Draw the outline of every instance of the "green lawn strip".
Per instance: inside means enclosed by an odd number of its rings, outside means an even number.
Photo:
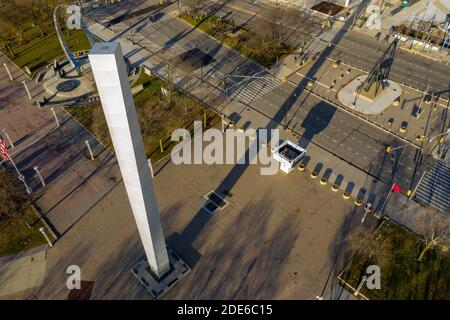
[[[31,28],[26,30],[24,34],[25,43],[12,45],[14,56],[13,58],[8,51],[2,52],[16,63],[18,67],[23,68],[26,66],[33,72],[45,65],[52,62],[52,60],[64,55],[55,31],[53,27],[51,26],[45,29],[45,36],[41,37],[37,28]],[[64,28],[63,31],[63,35],[71,51],[74,52],[90,49],[90,44],[86,36],[82,30],[70,30],[68,35]]]
[[[7,170],[1,166],[0,169],[0,256],[9,255],[47,243],[39,229],[46,226],[41,222],[39,213],[34,208],[31,203],[31,199],[26,193],[21,183],[15,174]],[[53,240],[51,233],[46,229],[47,235]]]
[[[161,94],[161,85],[168,89],[168,84],[157,77],[150,76],[142,72],[135,85],[143,84],[144,90],[134,96],[137,111],[144,142],[144,146],[147,157],[151,157],[153,164],[169,155],[175,143],[171,141],[171,134],[174,129],[181,128],[188,128],[192,134],[193,130],[193,123],[195,120],[202,121],[206,111],[207,119],[207,128],[216,126],[220,123],[221,119],[215,112],[204,108],[201,104],[189,96],[182,92],[174,90],[172,95],[173,105],[168,107],[167,98]],[[64,108],[69,112],[81,123],[95,135],[104,144],[112,149],[112,143],[102,109],[100,104],[92,107],[76,108]],[[163,151],[161,151],[160,144],[160,139],[163,146]]]
[[[253,60],[267,68],[273,65],[276,61],[284,56],[289,52],[293,52],[295,48],[265,35],[259,34],[245,28],[239,26],[235,26],[236,32],[239,32],[239,36],[235,37],[231,37],[225,33],[232,28],[230,21],[220,21],[216,16],[208,16],[196,19],[194,16],[183,16],[182,18],[189,23],[232,48],[236,50],[245,56]]]
[[[381,289],[375,289],[369,290],[366,285],[361,288],[361,293],[370,299],[379,300],[405,299],[430,300],[450,299],[450,257],[436,250],[430,250],[427,254],[424,262],[417,262],[417,258],[424,242],[414,234],[389,221],[385,221],[383,225],[378,231],[383,236],[391,238],[393,242],[393,251],[390,258],[382,265],[380,265],[381,275]],[[368,265],[375,264],[366,256],[357,254],[346,271],[342,274],[341,278],[354,288],[357,288]]]
[[[36,247],[47,243],[43,235],[39,230],[42,226],[46,231],[46,233],[53,242],[55,240],[51,234],[45,227],[45,226],[41,221],[39,216],[31,206],[24,209],[22,217],[10,219],[2,223],[0,229],[0,256],[6,256]]]

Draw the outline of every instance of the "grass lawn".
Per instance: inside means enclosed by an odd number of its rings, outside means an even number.
[[[439,300],[443,299],[450,300],[450,257],[436,250],[432,250],[428,251],[423,262],[417,262],[417,258],[424,243],[416,235],[408,231],[389,221],[385,221],[377,231],[381,236],[391,238],[393,243],[393,251],[390,258],[380,266],[381,274],[381,289],[368,290],[367,286],[362,286],[361,293],[370,299],[379,300],[391,300],[395,299],[416,300]],[[340,277],[354,288],[356,288],[360,282],[362,277],[365,273],[366,267],[374,263],[366,256],[357,254],[347,269]]]
[[[41,245],[47,242],[39,230],[40,227],[45,227],[41,221],[39,215],[31,205],[31,199],[26,193],[21,183],[13,173],[0,166],[0,256],[9,255]],[[52,238],[51,234],[46,230],[47,235]]]
[[[39,220],[39,216],[31,206],[24,208],[22,217],[17,219],[10,219],[7,221],[0,222],[0,257],[5,256],[36,247],[47,243],[39,228],[43,227],[45,228],[44,224]],[[46,230],[47,235],[53,240],[52,235]]]
[[[284,56],[288,53],[294,51],[294,48],[278,40],[262,34],[258,34],[250,30],[235,25],[236,36],[232,36],[226,32],[232,29],[232,24],[228,21],[225,20],[221,21],[215,16],[208,16],[196,19],[193,15],[185,15],[183,19],[203,31],[236,50],[245,56],[253,60],[267,68],[273,65],[276,61]]]
[[[28,66],[32,72],[51,62],[56,58],[64,55],[53,26],[49,26],[46,30],[44,38],[42,38],[37,28],[31,28],[25,31],[24,36],[25,42],[21,44],[16,44],[11,47],[15,56],[11,57],[9,51],[2,52],[10,58],[21,68]],[[70,30],[69,36],[63,28],[64,37],[71,51],[73,52],[90,49],[90,43],[82,30]]]
[[[134,96],[136,106],[147,157],[151,157],[153,163],[155,163],[169,154],[175,144],[171,141],[170,136],[173,130],[177,128],[188,128],[192,133],[194,120],[203,121],[204,113],[206,111],[207,121],[207,127],[213,127],[220,123],[221,119],[217,114],[207,109],[205,111],[202,105],[189,96],[182,92],[174,90],[172,94],[172,103],[168,104],[168,98],[162,95],[161,90],[161,85],[168,89],[168,84],[156,77],[141,72],[140,76],[135,85],[143,84],[144,90]],[[86,127],[100,140],[107,146],[112,149],[112,143],[102,109],[100,104],[96,106],[80,108],[66,108],[72,115]],[[160,138],[163,145],[163,150],[161,153],[160,144]]]

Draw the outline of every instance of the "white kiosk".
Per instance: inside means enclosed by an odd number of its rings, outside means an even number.
[[[302,148],[298,145],[288,140],[287,140],[272,148],[272,153],[274,159],[280,162],[280,169],[287,174],[293,170],[295,166],[306,154],[306,150]]]

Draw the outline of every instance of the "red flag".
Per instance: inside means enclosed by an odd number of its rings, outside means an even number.
[[[399,185],[394,183],[393,188],[392,186],[392,191],[394,192],[401,193],[402,190],[401,189]]]
[[[10,160],[8,153],[6,144],[2,136],[0,136],[0,153],[4,161]]]

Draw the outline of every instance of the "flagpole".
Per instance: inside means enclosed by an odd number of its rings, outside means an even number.
[[[393,186],[394,188],[395,183],[392,184],[394,185],[392,185],[388,194],[380,210],[380,214],[382,214],[385,206],[389,197],[392,192]]]
[[[19,179],[20,180],[22,181],[26,189],[27,193],[31,195],[32,190],[31,189],[27,184],[25,180],[25,178],[20,172],[17,167],[12,158],[8,153],[9,160],[10,160],[18,175]]]

